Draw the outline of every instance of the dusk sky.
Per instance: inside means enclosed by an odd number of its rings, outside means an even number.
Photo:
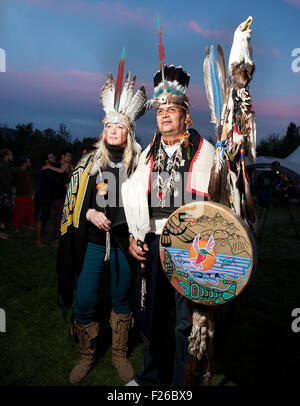
[[[206,138],[214,135],[214,126],[210,122],[210,116],[203,81],[203,64],[206,46],[221,44],[228,62],[234,31],[249,15],[253,15],[252,40],[256,69],[250,88],[257,119],[257,133],[258,141],[272,133],[285,134],[288,124],[292,121],[300,126],[300,71],[300,28],[300,0],[250,1],[197,1],[131,0],[127,1],[71,0],[0,0],[0,47],[6,53],[6,72],[0,72],[0,123],[14,129],[18,123],[33,122],[35,127],[41,130],[48,128],[58,129],[60,123],[65,123],[74,138],[97,137],[102,130],[103,111],[99,102],[99,92],[109,70],[116,77],[118,64],[123,44],[126,48],[125,71],[129,70],[137,75],[138,85],[145,83],[149,99],[153,94],[152,78],[159,67],[158,38],[155,16],[160,18],[166,63],[181,66],[192,75],[188,93],[192,103],[191,116],[195,128]],[[148,112],[137,123],[136,133],[145,144],[151,140],[155,129],[154,112]]]

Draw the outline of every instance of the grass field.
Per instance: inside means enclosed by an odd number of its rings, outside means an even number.
[[[234,320],[226,336],[221,338],[221,344],[215,358],[215,369],[212,386],[226,386],[231,385],[246,386],[294,385],[299,383],[300,348],[299,343],[300,333],[294,333],[291,328],[292,318],[291,313],[294,308],[300,308],[300,242],[296,237],[288,211],[283,208],[271,208],[268,212],[262,238],[257,244],[259,260],[257,268],[249,284],[238,300]],[[17,234],[10,234],[10,239],[6,241],[0,240],[0,307],[6,311],[6,332],[0,333],[0,386],[72,386],[68,381],[68,375],[78,357],[78,347],[70,335],[71,311],[67,316],[67,321],[63,317],[60,309],[56,303],[56,276],[55,271],[56,249],[49,244],[44,248],[37,248],[34,244],[34,232],[23,230]],[[111,364],[111,333],[108,321],[110,309],[109,302],[109,276],[108,273],[101,288],[99,306],[102,310],[101,315],[100,356],[97,364],[80,386],[118,386],[123,384]],[[143,364],[143,346],[135,326],[130,335],[130,359],[136,372],[140,370]],[[290,207],[300,233],[300,206],[295,204]]]

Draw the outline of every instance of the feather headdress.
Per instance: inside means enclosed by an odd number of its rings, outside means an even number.
[[[148,108],[156,107],[160,104],[164,104],[170,102],[177,104],[182,105],[187,109],[189,105],[189,101],[186,95],[186,91],[188,87],[190,79],[190,75],[183,70],[181,66],[175,67],[174,65],[166,66],[164,62],[165,57],[163,44],[162,43],[161,28],[159,18],[156,16],[159,39],[159,49],[160,67],[160,71],[157,71],[154,77],[154,93],[152,99],[147,101],[146,106]]]
[[[135,125],[136,120],[144,114],[145,110],[145,103],[147,99],[145,87],[143,84],[134,95],[133,93],[134,86],[137,76],[133,76],[132,80],[130,80],[130,72],[127,73],[124,84],[123,89],[122,88],[123,75],[124,71],[125,47],[123,47],[118,72],[117,79],[115,85],[112,73],[108,73],[106,82],[102,88],[100,95],[100,103],[102,104],[105,114],[103,121],[105,125],[107,122],[117,123],[121,123],[125,125],[130,132]]]

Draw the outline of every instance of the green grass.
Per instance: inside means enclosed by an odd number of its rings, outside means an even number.
[[[290,221],[288,211],[282,208],[271,208],[268,213],[262,240],[258,242],[259,259],[257,268],[247,288],[236,300],[238,305],[231,325],[226,335],[222,335],[217,348],[212,386],[246,386],[285,385],[298,383],[300,359],[299,335],[291,330],[291,313],[294,308],[300,307],[300,269],[300,241],[295,238],[295,233]],[[66,321],[56,303],[56,277],[55,270],[56,248],[49,246],[40,249],[34,245],[34,233],[23,229],[19,234],[10,234],[10,239],[6,241],[0,240],[0,307],[6,311],[6,333],[0,333],[0,386],[74,386],[68,383],[68,375],[78,357],[78,345],[70,336],[71,310]],[[98,362],[80,386],[118,386],[123,384],[111,363],[111,332],[108,320],[110,311],[109,278],[107,274],[101,287],[99,308],[101,308],[101,332],[99,338],[100,353]],[[143,346],[135,326],[130,335],[130,359],[136,372],[141,369],[143,364]],[[292,206],[292,211],[300,231],[300,206]]]

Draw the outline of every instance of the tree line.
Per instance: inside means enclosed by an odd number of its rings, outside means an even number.
[[[5,126],[0,127],[0,149],[7,148],[13,152],[14,156],[14,165],[17,165],[18,157],[26,155],[31,159],[31,165],[36,175],[41,165],[43,155],[48,152],[57,156],[61,150],[71,150],[74,165],[81,158],[83,149],[92,150],[94,145],[99,139],[90,137],[80,140],[76,139],[73,141],[70,133],[65,124],[60,124],[58,130],[56,130],[49,128],[41,131],[33,126],[35,125],[31,122],[26,124],[18,124],[15,129],[10,129]]]
[[[15,129],[10,129],[5,126],[0,126],[0,149],[7,148],[13,152],[16,161],[18,157],[26,155],[30,157],[33,169],[37,172],[41,164],[41,160],[44,153],[51,152],[57,156],[61,150],[71,150],[74,164],[81,158],[83,148],[91,151],[98,140],[97,137],[88,137],[81,140],[76,139],[72,142],[72,137],[65,124],[60,124],[58,130],[49,128],[42,131],[34,127],[34,124],[31,122],[26,124],[18,124]],[[281,158],[285,158],[297,148],[300,144],[300,127],[291,122],[287,128],[286,134],[283,138],[278,134],[271,134],[266,139],[262,139],[257,146],[257,155],[269,156]],[[137,139],[138,143],[141,140]]]
[[[294,151],[300,144],[300,127],[295,125],[292,121],[287,128],[286,134],[283,138],[278,134],[273,134],[269,135],[267,139],[262,139],[257,146],[257,155],[275,157],[284,159]]]

